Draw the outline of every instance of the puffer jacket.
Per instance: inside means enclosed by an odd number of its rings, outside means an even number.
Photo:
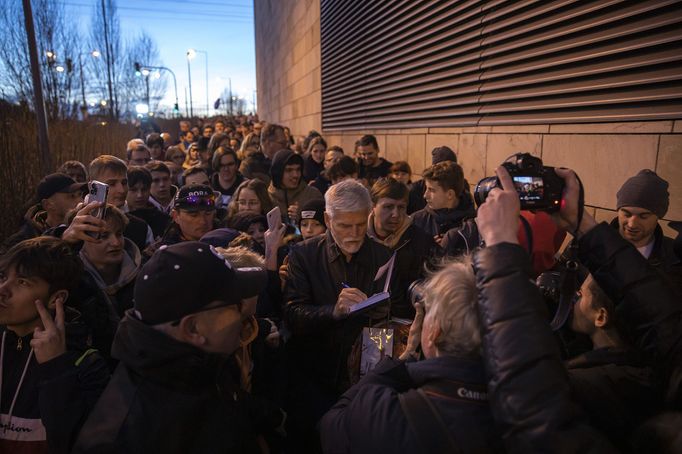
[[[589,270],[598,284],[616,305],[616,314],[628,336],[634,342],[634,346],[653,367],[660,389],[666,396],[667,404],[674,406],[682,406],[682,305],[673,287],[631,244],[621,237],[617,231],[604,222],[598,225],[581,238],[579,242],[579,259]]]
[[[508,452],[603,452],[616,452],[604,437],[584,422],[584,415],[579,407],[571,402],[569,381],[560,357],[559,350],[550,329],[541,296],[531,279],[530,261],[522,247],[516,244],[502,243],[476,251],[474,265],[479,296],[479,316],[483,338],[483,352],[488,383],[488,400]]]
[[[303,171],[303,158],[290,150],[281,150],[274,156],[270,170],[272,179],[268,188],[268,193],[272,202],[280,208],[284,220],[288,222],[288,207],[294,203],[298,203],[299,209],[309,201],[317,199],[322,200],[323,196],[316,188],[307,185],[302,175],[298,187],[294,189],[286,189],[282,187],[282,179],[286,165],[293,164],[300,164]]]
[[[387,358],[342,396],[340,400],[321,420],[320,429],[323,449],[326,454],[365,453],[369,454],[381,452],[391,453],[416,454],[429,453],[420,440],[431,438],[439,440],[445,438],[436,424],[431,424],[428,433],[416,433],[410,424],[400,402],[400,395],[414,389],[421,389],[439,414],[448,430],[448,435],[462,453],[478,453],[503,452],[502,444],[485,397],[485,386],[483,366],[480,360],[465,359],[447,355],[415,362],[403,362]]]
[[[260,453],[256,442],[257,434],[282,424],[282,414],[279,409],[244,393],[238,387],[227,366],[226,359],[202,351],[193,346],[179,342],[136,319],[132,310],[127,312],[116,335],[112,352],[120,362],[111,380],[83,426],[73,453],[148,453],[152,452],[175,453]]]

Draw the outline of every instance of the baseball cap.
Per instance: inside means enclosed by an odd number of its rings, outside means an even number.
[[[219,195],[210,187],[206,185],[196,184],[186,185],[180,188],[177,193],[174,202],[174,208],[189,211],[212,210],[216,210],[216,205],[219,200]]]
[[[220,306],[211,305],[212,308],[237,304],[244,299],[258,295],[267,283],[267,272],[261,267],[236,268],[211,245],[196,241],[189,241],[161,247],[141,269],[137,276],[134,291],[134,308],[136,316],[147,324],[157,324],[175,321],[185,316],[202,311],[212,302],[221,300],[224,304]]]
[[[43,178],[38,185],[37,192],[37,200],[39,201],[48,198],[57,193],[71,193],[79,190],[83,191],[87,184],[88,183],[78,183],[66,174],[60,173],[53,173]]]

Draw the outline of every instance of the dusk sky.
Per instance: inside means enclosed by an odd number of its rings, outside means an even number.
[[[157,42],[162,63],[176,73],[180,108],[184,110],[185,98],[185,88],[188,84],[186,51],[190,48],[206,51],[208,55],[209,97],[211,108],[213,103],[228,86],[228,78],[232,79],[232,90],[235,95],[245,97],[249,111],[256,88],[255,73],[255,51],[252,0],[204,1],[194,0],[118,0],[117,3],[123,38],[127,39],[144,30]],[[204,110],[206,105],[205,56],[199,52],[191,62],[194,109]],[[95,5],[99,4],[99,0],[65,0],[63,3],[67,12],[72,14],[85,29],[90,24]],[[174,99],[172,78],[168,77],[168,92],[161,105],[172,106]]]

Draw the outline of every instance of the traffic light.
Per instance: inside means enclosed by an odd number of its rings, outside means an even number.
[[[141,64],[137,62],[134,62],[135,71],[135,75],[139,77],[142,75],[141,70]]]

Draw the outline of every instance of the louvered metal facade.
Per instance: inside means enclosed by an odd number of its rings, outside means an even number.
[[[669,119],[682,117],[682,1],[532,1],[321,0],[322,126],[325,131],[342,130],[520,124],[537,124]]]

